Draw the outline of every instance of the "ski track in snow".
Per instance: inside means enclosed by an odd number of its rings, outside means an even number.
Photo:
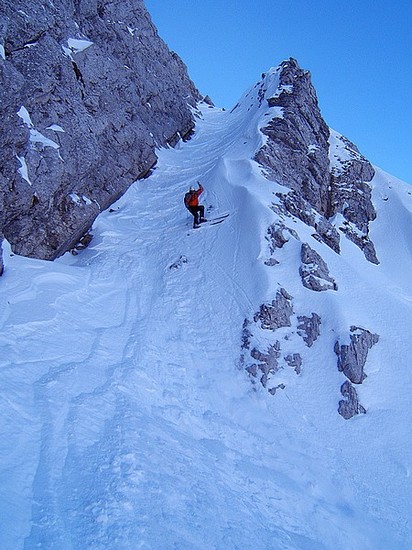
[[[95,222],[93,245],[76,257],[67,255],[53,263],[6,256],[7,268],[1,282],[1,441],[1,518],[0,547],[6,550],[42,548],[63,550],[190,549],[223,549],[370,550],[411,547],[411,533],[407,518],[412,446],[407,426],[399,426],[394,434],[387,433],[393,421],[402,419],[405,401],[396,402],[398,381],[389,365],[391,344],[383,342],[370,351],[370,362],[377,372],[368,372],[370,383],[360,389],[361,402],[376,403],[375,409],[347,424],[336,413],[342,375],[337,372],[332,319],[341,319],[343,334],[354,323],[369,319],[368,329],[379,332],[393,315],[395,301],[399,306],[401,323],[386,332],[402,343],[409,329],[412,291],[401,274],[388,271],[394,290],[383,294],[379,307],[369,303],[378,287],[386,288],[388,280],[376,267],[359,260],[360,253],[350,242],[343,242],[343,258],[355,258],[359,269],[355,279],[364,291],[345,311],[338,296],[319,296],[302,289],[281,264],[275,276],[262,262],[265,228],[274,220],[274,212],[262,210],[262,202],[268,205],[277,187],[264,179],[250,160],[260,137],[241,111],[238,116],[207,109],[192,140],[176,149],[159,151],[159,163],[152,177],[135,184],[113,207]],[[295,306],[322,312],[324,338],[330,342],[329,349],[314,346],[303,376],[292,380],[285,391],[273,397],[253,389],[244,372],[237,369],[243,319],[254,315],[262,301],[273,298],[279,282],[296,297]],[[205,187],[204,201],[213,216],[230,210],[231,214],[222,224],[203,232],[188,232],[193,219],[185,213],[182,198],[188,187],[200,179]],[[338,277],[347,300],[355,283],[353,265],[322,248],[332,273]],[[398,364],[401,385],[412,386],[404,365]],[[384,234],[376,234],[385,268]],[[379,272],[369,290],[363,287],[373,270]],[[391,212],[382,212],[388,219],[379,231],[384,233],[391,225]],[[376,388],[380,382],[389,394],[388,402]],[[311,230],[302,225],[298,230],[310,239]],[[410,204],[402,211],[410,223]],[[384,175],[377,188],[385,188]],[[365,304],[373,311],[365,317]]]

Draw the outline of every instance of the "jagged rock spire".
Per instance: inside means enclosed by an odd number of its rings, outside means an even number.
[[[271,178],[286,186],[299,192],[306,201],[320,213],[325,214],[328,210],[328,188],[330,179],[328,151],[329,128],[322,118],[319,108],[315,90],[311,82],[310,73],[301,69],[293,58],[279,65],[279,91],[275,96],[268,99],[269,106],[282,108],[282,117],[275,117],[262,131],[268,138],[265,145],[257,152],[255,159],[264,166]]]
[[[307,223],[307,218],[312,218],[311,209],[322,217],[317,216],[316,229],[326,244],[331,245],[329,236],[337,231],[327,221],[339,212],[345,221],[341,231],[362,250],[369,261],[379,263],[373,244],[369,239],[369,222],[377,217],[371,199],[371,190],[368,182],[374,177],[374,170],[369,161],[362,156],[356,146],[347,139],[330,130],[320,112],[316,92],[311,81],[310,73],[300,68],[296,60],[290,59],[279,65],[279,86],[275,94],[267,99],[268,106],[277,108],[276,114],[262,131],[268,137],[265,143],[257,152],[254,159],[264,167],[266,176],[294,191],[283,201],[286,209]],[[334,237],[332,247],[339,252],[339,243]],[[326,231],[320,231],[318,226],[327,227]],[[279,117],[279,107],[282,113]]]

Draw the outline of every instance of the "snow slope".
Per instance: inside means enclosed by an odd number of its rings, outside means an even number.
[[[206,107],[191,142],[159,152],[159,164],[151,178],[136,183],[114,207],[97,218],[92,245],[77,256],[67,255],[52,263],[5,254],[6,271],[0,282],[1,341],[0,546],[3,550],[44,548],[61,550],[192,549],[243,549],[350,550],[405,549],[412,547],[411,494],[412,444],[410,430],[412,375],[409,365],[412,310],[411,188],[378,169],[373,184],[377,217],[371,233],[381,265],[370,264],[354,244],[343,238],[340,256],[311,237],[312,230],[296,219],[289,222],[302,241],[321,252],[339,286],[339,292],[316,293],[302,287],[298,273],[300,242],[291,239],[282,251],[279,266],[265,266],[266,229],[278,216],[268,207],[280,187],[264,178],[251,158],[264,137],[257,131],[272,114],[259,105],[255,86],[232,113]],[[273,396],[253,385],[239,365],[242,324],[265,301],[272,300],[280,286],[292,294],[297,310],[316,311],[322,316],[321,337],[310,350],[300,344],[305,366],[299,378],[292,370],[279,374],[287,387]],[[380,342],[368,353],[367,379],[357,392],[368,413],[345,422],[336,412],[343,375],[338,371],[333,346],[337,337],[345,338],[352,323],[380,334]],[[208,217],[230,211],[224,223],[195,231],[183,206],[182,195],[197,179],[203,181]],[[268,73],[275,89],[277,75]]]

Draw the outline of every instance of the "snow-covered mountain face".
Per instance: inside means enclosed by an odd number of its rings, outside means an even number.
[[[159,161],[152,176],[134,184],[114,206],[96,219],[91,245],[76,256],[67,254],[51,263],[5,253],[6,270],[1,280],[2,401],[0,541],[1,548],[117,549],[224,549],[367,550],[410,549],[412,441],[408,424],[412,378],[408,363],[412,309],[411,254],[412,188],[369,164],[349,141],[323,123],[308,75],[291,60],[268,72],[229,113],[203,104],[192,140],[157,151]],[[192,218],[183,205],[183,193],[199,180],[206,190],[201,197],[209,220],[229,212],[223,223],[192,229]]]
[[[376,218],[376,211],[371,199],[372,188],[368,184],[375,174],[374,169],[351,142],[328,128],[320,113],[315,91],[310,81],[309,73],[300,69],[295,60],[290,59],[268,74],[242,100],[234,109],[240,109],[251,100],[248,110],[255,108],[260,116],[271,118],[259,130],[267,137],[253,157],[264,169],[265,176],[289,189],[276,192],[269,206],[277,215],[267,229],[268,253],[265,264],[270,267],[278,266],[280,250],[290,241],[300,248],[300,265],[298,271],[303,287],[315,292],[338,291],[339,286],[336,276],[331,274],[328,265],[312,244],[314,239],[330,248],[338,255],[341,251],[341,238],[347,237],[361,249],[369,262],[380,264],[370,235],[370,222]],[[311,347],[319,337],[322,318],[316,311],[295,311],[292,297],[285,288],[279,286],[270,302],[262,304],[252,319],[245,319],[243,330],[243,347],[245,351],[241,359],[253,380],[258,380],[272,394],[286,386],[277,379],[283,380],[285,366],[290,366],[299,376],[303,363],[295,339],[301,337],[307,346]],[[366,410],[359,402],[354,384],[361,384],[365,377],[364,368],[370,348],[379,341],[379,336],[355,324],[350,327],[350,344],[340,345],[338,334],[334,347],[338,360],[338,368],[348,378],[340,388],[344,398],[339,405],[339,412],[347,419]],[[312,229],[311,239],[302,238],[294,226],[297,219]],[[265,336],[266,332],[280,334],[288,342],[284,344],[273,334],[272,338]],[[259,336],[255,342],[254,333]]]
[[[179,57],[168,49],[157,33],[142,0],[124,0],[117,2],[90,0],[60,0],[37,2],[30,0],[5,0],[0,3],[0,112],[2,123],[0,138],[0,228],[17,254],[52,260],[74,246],[90,227],[96,216],[121,196],[132,182],[147,174],[156,161],[155,148],[174,144],[191,133],[194,125],[193,109],[200,97]]]

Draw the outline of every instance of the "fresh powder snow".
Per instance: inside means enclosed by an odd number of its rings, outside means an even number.
[[[291,217],[289,227],[321,254],[339,285],[339,291],[317,293],[303,288],[298,272],[300,243],[293,240],[279,252],[280,265],[266,266],[266,230],[278,215],[269,207],[282,187],[265,179],[256,163],[250,160],[265,138],[259,131],[271,113],[255,99],[259,91],[255,86],[231,113],[204,106],[194,137],[189,142],[158,152],[159,162],[151,177],[135,183],[115,205],[95,220],[92,245],[75,257],[68,253],[53,263],[19,257],[4,247],[5,273],[0,281],[1,319],[1,452],[0,547],[7,550],[44,548],[63,550],[208,549],[381,550],[412,547],[412,444],[410,428],[412,375],[409,363],[412,302],[412,188],[378,169],[372,184],[377,217],[370,230],[381,265],[370,264],[356,245],[343,238],[340,256],[312,237],[313,230]],[[310,350],[302,343],[303,371],[298,378],[292,369],[279,374],[286,387],[272,396],[252,383],[240,365],[242,323],[285,287],[299,306],[322,315],[321,336]],[[344,341],[352,324],[380,334],[380,342],[370,350],[365,370],[368,378],[357,390],[367,413],[346,421],[336,412],[343,380],[333,348],[337,338]],[[196,232],[183,205],[183,193],[200,180],[206,191],[201,197],[208,218],[231,212],[221,224]],[[266,93],[275,93],[277,74],[268,74],[274,87]]]

